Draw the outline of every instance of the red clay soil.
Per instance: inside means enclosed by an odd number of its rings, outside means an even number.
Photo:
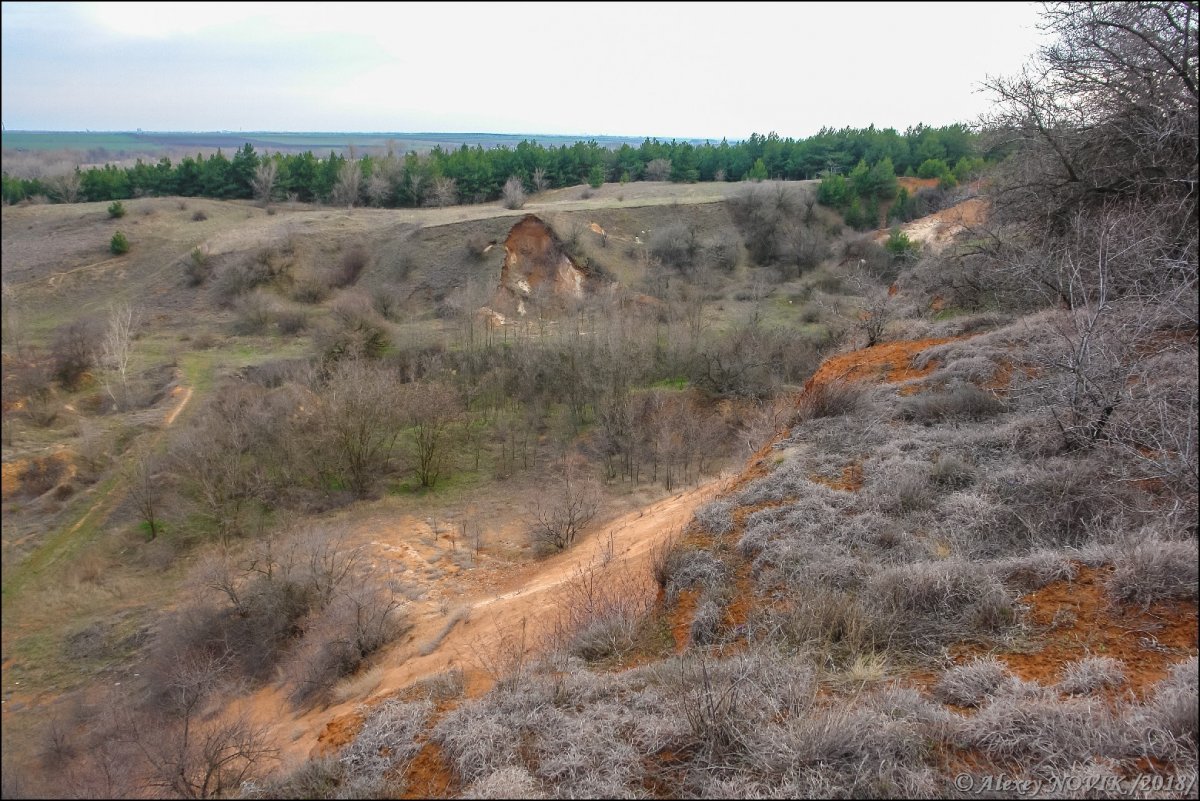
[[[351,742],[361,729],[365,720],[364,715],[356,712],[333,719],[327,724],[318,737],[318,741],[310,753],[310,758],[316,758],[333,754],[343,746]]]
[[[797,404],[812,388],[828,382],[842,380],[846,381],[879,380],[886,382],[897,382],[927,375],[938,366],[932,361],[923,370],[913,367],[913,360],[922,350],[959,338],[951,337],[886,343],[828,358],[807,382],[797,397]],[[749,563],[734,556],[734,598],[725,611],[723,626],[728,630],[735,630],[746,623],[758,602],[751,577]],[[749,482],[767,475],[769,461],[774,445],[788,433],[782,430],[764,444],[747,462],[746,467],[725,492],[730,495]],[[681,593],[677,606],[665,613],[678,651],[686,646],[697,599],[685,593]],[[780,506],[784,502],[766,502],[758,505],[736,507],[732,513],[733,525],[731,531],[721,538],[726,542],[736,542],[744,530],[747,518],[758,510]],[[812,477],[816,481],[840,490],[855,491],[862,487],[863,477],[861,462],[844,467],[841,480]],[[740,637],[726,649],[732,651],[745,644]]]
[[[410,762],[405,771],[404,784],[405,790],[400,799],[447,798],[456,796],[458,792],[454,775],[439,746],[431,741],[426,741],[414,759]]]
[[[872,379],[893,383],[926,376],[937,368],[936,361],[931,361],[921,370],[913,366],[914,358],[928,348],[961,338],[949,337],[884,343],[860,350],[832,357],[826,360],[805,385],[805,389],[818,384],[841,380],[848,381],[858,381]]]
[[[1112,602],[1105,593],[1105,583],[1112,570],[1111,566],[1096,568],[1080,566],[1076,579],[1054,582],[1021,598],[1028,607],[1027,620],[1042,632],[1037,639],[1037,650],[1029,653],[999,653],[995,655],[1019,678],[1051,685],[1060,680],[1066,664],[1091,655],[1112,657],[1124,664],[1127,679],[1126,687],[1141,696],[1156,683],[1165,678],[1171,665],[1197,653],[1197,604],[1190,601],[1159,601],[1144,609],[1137,605]]]
[[[863,470],[861,462],[855,462],[844,466],[840,480],[817,475],[808,476],[811,480],[836,490],[851,492],[856,492],[862,488],[864,481]]]
[[[690,637],[690,627],[693,620],[699,596],[699,590],[692,588],[681,591],[674,607],[667,616],[675,646],[676,653],[682,653],[688,644]]]

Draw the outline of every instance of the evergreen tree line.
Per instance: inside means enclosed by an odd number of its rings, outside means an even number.
[[[335,152],[321,159],[310,151],[298,154],[259,154],[248,142],[229,158],[220,151],[211,156],[186,157],[176,163],[165,157],[152,164],[140,160],[130,168],[111,165],[78,170],[65,180],[3,176],[2,198],[11,204],[42,195],[56,202],[117,200],[146,195],[200,196],[221,199],[276,199],[399,207],[458,202],[485,202],[499,198],[506,180],[515,175],[531,190],[614,181],[667,180],[679,182],[779,179],[796,180],[850,172],[856,164],[889,161],[896,172],[911,174],[933,162],[950,165],[975,156],[977,136],[962,124],[939,127],[917,126],[901,133],[893,129],[824,129],[812,137],[797,139],[755,134],[743,141],[700,144],[648,139],[637,147],[606,148],[593,141],[548,148],[526,139],[515,147],[434,149],[427,154],[346,157]],[[266,198],[262,196],[261,165],[274,165]]]

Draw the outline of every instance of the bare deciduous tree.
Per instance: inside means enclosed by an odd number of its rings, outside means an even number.
[[[405,435],[405,445],[411,465],[422,487],[433,487],[446,471],[451,457],[453,428],[460,418],[460,398],[451,386],[439,383],[413,382],[405,386],[399,398],[408,428]]]
[[[549,187],[549,180],[545,170],[539,166],[533,172],[531,177],[533,189],[535,193],[540,193],[546,191]]]
[[[358,204],[362,181],[362,174],[360,164],[355,160],[351,159],[344,162],[339,169],[337,179],[331,193],[331,200],[335,205],[351,207]]]
[[[81,173],[76,169],[51,177],[47,182],[54,198],[63,203],[75,203],[80,199],[81,191]]]
[[[505,208],[515,210],[523,207],[526,200],[526,195],[524,187],[520,179],[516,176],[511,176],[506,182],[502,191],[502,200]]]
[[[106,390],[118,410],[125,409],[129,400],[129,370],[133,349],[134,334],[139,321],[137,316],[130,304],[124,303],[111,307],[100,347],[99,362],[105,371],[103,381]]]
[[[273,159],[265,156],[260,161],[256,169],[255,174],[251,182],[254,195],[260,204],[264,206],[268,205],[271,201],[277,177],[277,162]]]
[[[376,480],[388,471],[402,422],[397,396],[401,388],[395,373],[361,359],[347,359],[340,363],[331,376],[319,407],[320,422],[323,444],[319,449],[329,456],[328,470],[344,481],[348,489],[361,497],[369,493]]]
[[[158,461],[147,448],[138,448],[124,466],[122,471],[126,480],[130,500],[133,502],[142,520],[148,527],[147,536],[150,541],[158,537],[163,498],[162,476],[158,474]]]
[[[427,200],[430,205],[441,207],[455,205],[458,201],[458,189],[456,179],[440,176],[433,179]]]
[[[595,483],[585,478],[570,475],[573,471],[566,469],[551,491],[528,508],[531,539],[539,550],[562,550],[570,546],[595,516],[599,508],[600,500],[599,490]]]
[[[672,164],[670,159],[660,158],[652,160],[646,164],[644,172],[645,179],[651,181],[665,181],[669,179],[671,172]]]

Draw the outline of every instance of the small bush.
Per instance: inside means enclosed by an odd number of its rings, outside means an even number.
[[[122,232],[118,231],[113,234],[110,240],[110,251],[115,255],[121,255],[127,253],[130,249],[130,242]]]
[[[1114,558],[1115,569],[1107,584],[1107,592],[1118,601],[1139,603],[1147,606],[1155,601],[1172,598],[1198,599],[1198,550],[1196,540],[1182,541],[1171,541],[1159,539],[1146,539],[1122,550]]]
[[[330,295],[330,287],[324,282],[311,278],[297,281],[291,291],[291,299],[299,303],[318,304],[325,300]]]
[[[369,256],[365,247],[360,244],[352,246],[343,253],[337,266],[331,273],[329,283],[336,288],[344,288],[355,284],[368,263]]]
[[[680,223],[657,229],[649,237],[648,246],[650,253],[665,265],[678,268],[691,267],[701,247],[697,231],[693,226]]]
[[[477,259],[482,259],[488,251],[494,241],[488,239],[485,234],[477,232],[470,235],[466,238],[465,246],[469,254]]]
[[[198,209],[193,213],[192,217],[192,221],[197,222],[205,221],[208,219],[208,215],[202,210]]]
[[[292,336],[301,333],[307,329],[309,324],[309,320],[308,316],[305,312],[297,310],[288,310],[280,312],[276,315],[276,323],[281,334],[288,336]]]
[[[696,520],[705,531],[715,535],[720,536],[730,532],[733,527],[733,520],[732,515],[733,505],[727,501],[721,500],[715,500],[696,509],[694,515]]]
[[[191,251],[187,261],[184,266],[184,272],[189,286],[198,286],[204,283],[210,275],[212,271],[209,251],[205,248],[198,246]]]
[[[707,260],[714,266],[727,272],[733,271],[739,260],[741,248],[741,240],[734,231],[723,231],[708,241],[704,248]]]
[[[100,340],[101,328],[99,321],[87,317],[59,327],[56,331],[51,350],[52,374],[67,390],[74,390],[79,386],[85,376],[95,364],[96,356],[94,344]]]
[[[967,420],[976,421],[988,419],[1002,413],[1005,408],[1003,403],[993,395],[969,383],[959,383],[947,392],[935,393],[930,392],[911,396],[905,399],[900,409],[899,415],[901,419],[923,423],[943,422],[953,420]]]
[[[947,454],[938,459],[930,470],[929,478],[935,485],[948,489],[962,489],[971,485],[974,480],[974,470],[972,466],[958,457],[951,454]]]
[[[863,389],[857,384],[846,381],[826,381],[810,385],[801,396],[798,402],[795,418],[797,422],[823,418],[828,418],[852,414],[859,408],[863,400]]]
[[[260,294],[255,293],[239,298],[235,305],[235,317],[232,328],[234,333],[240,335],[257,335],[265,333],[272,321],[273,312],[270,302]]]
[[[978,564],[960,560],[948,560],[940,562],[925,562],[888,568],[871,578],[866,585],[866,598],[883,615],[896,640],[908,640],[919,647],[995,631],[1012,624],[1016,617],[1013,600],[1000,581]]]
[[[108,206],[107,211],[110,218],[118,219],[126,215],[126,210],[120,200],[114,201]]]
[[[1074,695],[1079,694],[1087,694],[1099,689],[1119,686],[1125,682],[1125,673],[1122,663],[1110,657],[1090,657],[1067,664],[1063,676],[1057,687],[1061,692]]]
[[[941,701],[967,707],[980,706],[986,701],[997,694],[998,690],[1012,677],[1005,665],[993,657],[977,658],[968,664],[953,667],[943,672],[934,688],[934,693]]]
[[[898,227],[893,227],[884,245],[885,250],[891,254],[893,258],[905,260],[915,258],[920,249],[920,243],[912,240]]]
[[[526,201],[526,193],[522,181],[516,176],[511,176],[506,182],[502,190],[502,198],[503,206],[507,209],[516,210],[522,208]]]

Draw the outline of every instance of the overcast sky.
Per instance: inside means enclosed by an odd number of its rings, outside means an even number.
[[[754,132],[806,137],[824,126],[905,126],[971,121],[990,104],[979,84],[988,76],[1014,73],[1040,43],[1035,5],[1022,3],[633,4],[118,3],[2,3],[2,119],[7,129],[85,130],[463,131],[743,138]]]

